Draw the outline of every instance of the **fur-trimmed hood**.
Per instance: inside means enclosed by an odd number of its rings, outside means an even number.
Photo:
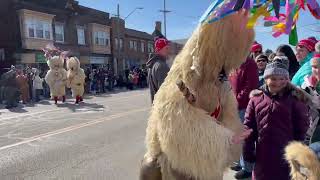
[[[296,86],[291,83],[290,82],[286,88],[285,93],[290,93],[300,101],[305,103],[310,106],[315,106],[312,101],[312,96],[306,92],[302,89]],[[259,88],[259,89],[252,90],[249,96],[251,98],[255,96],[259,96],[263,94],[264,92],[268,93],[268,90],[266,85],[264,85]]]

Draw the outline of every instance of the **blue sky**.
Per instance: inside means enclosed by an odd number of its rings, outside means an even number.
[[[153,33],[155,21],[163,21],[163,14],[158,11],[163,8],[163,0],[78,0],[81,5],[108,12],[113,16],[117,11],[117,4],[120,3],[120,15],[125,18],[131,11],[137,7],[142,7],[145,9],[135,11],[126,21],[126,27],[135,29],[151,33]],[[170,40],[188,38],[196,26],[199,18],[213,0],[166,0],[167,9],[173,11],[167,15],[167,35]],[[320,40],[320,21],[313,18],[308,11],[301,14],[298,25],[298,35],[300,39],[310,36],[317,36]],[[273,38],[271,34],[271,28],[264,28],[258,27],[256,30],[256,37],[257,41],[263,44],[265,48],[275,49],[280,44],[288,43],[288,36],[284,35],[279,38]]]

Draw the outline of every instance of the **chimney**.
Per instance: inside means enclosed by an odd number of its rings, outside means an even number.
[[[161,21],[156,21],[155,30],[157,30],[162,33],[162,31],[161,28],[162,30],[161,25]]]

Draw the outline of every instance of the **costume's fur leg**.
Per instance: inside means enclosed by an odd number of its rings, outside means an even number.
[[[312,180],[319,180],[320,176],[320,162],[318,158],[314,152],[308,147],[299,142],[293,142],[287,146],[285,150],[285,157],[289,164],[290,164],[291,170],[291,174],[292,180],[298,180],[305,179],[307,178],[305,176],[300,173],[300,167],[304,167],[308,169],[309,170],[309,174],[310,176],[306,179]]]
[[[148,125],[146,131],[146,138],[147,152],[145,156],[145,158],[154,159],[158,158],[157,157],[161,152],[161,150],[158,137],[157,126],[159,120],[157,118],[159,117],[155,114],[157,113],[152,113],[148,121]]]

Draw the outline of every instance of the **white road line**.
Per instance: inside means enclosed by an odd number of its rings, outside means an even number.
[[[96,120],[83,123],[60,129],[53,131],[45,133],[31,137],[19,142],[12,144],[0,147],[0,151],[3,150],[15,147],[21,145],[25,144],[38,140],[60,134],[72,131],[86,127],[93,126],[93,125],[108,121],[118,118],[127,116],[134,113],[146,111],[151,109],[148,107],[149,108],[144,107],[146,108],[141,108],[130,111],[128,111],[116,114],[106,117],[100,118]]]
[[[1,118],[0,116],[0,122],[12,119],[28,116],[32,116],[40,114],[44,114],[45,113],[59,111],[63,109],[68,109],[66,108],[61,108],[60,106],[60,108],[52,110],[48,110],[39,112],[29,113],[24,113],[20,115],[7,117]],[[127,99],[133,97],[142,96],[146,94],[138,94],[136,95],[129,96],[123,97],[119,97],[116,99],[110,99],[103,101],[93,102],[98,104],[100,103],[107,102],[112,102],[120,100]]]

